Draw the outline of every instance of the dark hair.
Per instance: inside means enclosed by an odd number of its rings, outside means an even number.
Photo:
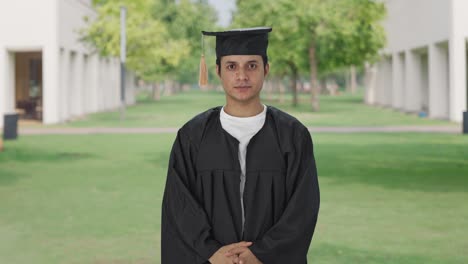
[[[268,63],[268,57],[266,56],[261,56],[263,61],[263,62],[265,68]],[[216,58],[216,65],[220,66],[220,58]],[[218,67],[219,71],[218,73],[220,73],[220,71],[221,67]]]

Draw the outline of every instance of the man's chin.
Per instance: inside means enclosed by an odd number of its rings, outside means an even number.
[[[231,96],[231,99],[239,103],[246,104],[251,102],[254,101],[255,97],[256,96],[249,95],[247,96],[237,95],[235,96]]]

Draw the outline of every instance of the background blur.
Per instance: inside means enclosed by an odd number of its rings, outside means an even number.
[[[468,0],[271,0],[267,2],[258,0],[223,1],[219,0],[18,0],[0,2],[0,126],[3,132],[0,141],[0,263],[160,263],[160,214],[169,154],[177,130],[194,115],[225,102],[224,94],[215,72],[214,38],[202,37],[200,31],[262,26],[272,26],[268,53],[271,70],[261,94],[262,101],[292,114],[311,129],[317,161],[322,201],[317,226],[308,257],[310,263],[468,263],[468,224],[468,137],[463,134],[463,125],[468,126],[468,66]],[[209,85],[198,86],[200,58],[204,52],[209,70]],[[126,52],[121,54],[121,6],[126,10]]]

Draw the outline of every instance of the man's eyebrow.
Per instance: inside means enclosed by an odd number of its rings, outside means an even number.
[[[228,64],[236,64],[239,62],[233,61],[226,61],[223,63]],[[257,60],[251,60],[247,61],[247,63],[259,63],[259,61]]]

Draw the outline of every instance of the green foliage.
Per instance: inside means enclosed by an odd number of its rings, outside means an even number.
[[[97,11],[97,18],[89,20],[89,26],[82,31],[83,40],[90,44],[103,56],[120,56],[120,7],[124,5],[127,9],[127,19],[126,23],[127,33],[127,67],[135,72],[143,79],[149,81],[158,81],[168,77],[181,81],[192,82],[197,78],[199,56],[194,56],[200,49],[201,29],[214,23],[216,17],[212,8],[204,1],[193,2],[188,0],[175,1],[171,0],[122,0],[118,1],[94,0],[94,5]]]
[[[278,76],[283,76],[289,73],[293,70],[297,70],[304,69],[308,59],[302,55],[307,53],[303,48],[306,45],[299,45],[304,39],[298,25],[298,21],[295,17],[295,9],[294,2],[288,1],[276,0],[272,1],[267,5],[262,1],[257,0],[249,1],[243,1],[237,0],[237,12],[234,17],[233,26],[236,27],[271,26],[273,30],[269,37],[269,46],[268,50],[271,73]]]
[[[261,0],[237,0],[238,7],[234,19],[234,24],[241,27],[264,25],[273,27],[273,31],[270,35],[270,45],[269,52],[273,66],[271,72],[281,75],[285,74],[290,68],[295,67],[301,72],[307,72],[310,66],[308,50],[311,46],[315,46],[319,73],[326,73],[342,67],[353,65],[361,65],[366,61],[373,60],[386,41],[383,29],[379,23],[385,13],[385,5],[372,0],[301,0],[297,1],[279,0],[270,0],[267,5]]]
[[[332,8],[332,3],[328,1],[329,20],[322,18],[325,23],[321,23],[317,28],[316,35],[316,42],[319,71],[323,72],[327,72],[352,65],[362,66],[366,61],[373,61],[377,58],[378,52],[385,44],[385,33],[383,28],[379,23],[383,18],[385,14],[385,7],[383,3],[378,3],[372,0],[342,0],[333,2],[336,6]]]
[[[159,1],[154,7],[152,11],[153,16],[161,18],[167,26],[170,34],[171,38],[178,40],[185,40],[187,43],[187,55],[182,57],[181,62],[177,67],[173,67],[170,72],[181,82],[186,83],[197,83],[200,57],[202,52],[201,30],[212,30],[217,18],[215,11],[206,1],[196,1],[184,0],[176,1],[166,0],[164,1]],[[206,47],[205,50],[213,50],[209,47]]]

